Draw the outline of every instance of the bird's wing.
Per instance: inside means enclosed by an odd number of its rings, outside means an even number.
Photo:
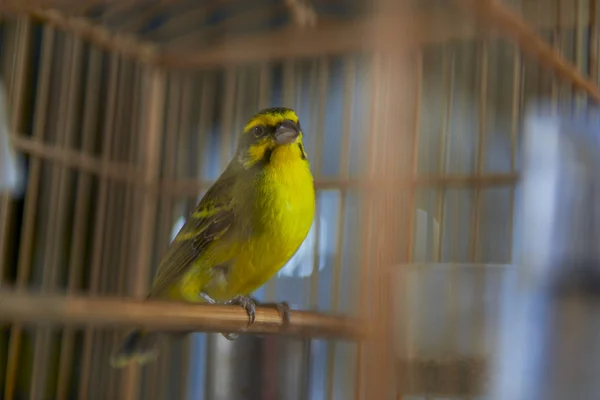
[[[234,215],[231,205],[231,189],[234,182],[233,177],[222,176],[207,192],[198,205],[195,210],[178,233],[165,256],[161,262],[148,297],[153,297],[158,295],[177,281],[186,271],[192,262],[202,255],[208,245],[222,237],[233,223]]]

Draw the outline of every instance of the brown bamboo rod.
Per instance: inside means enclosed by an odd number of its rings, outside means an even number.
[[[562,49],[563,45],[563,31],[561,22],[563,19],[561,16],[561,7],[560,0],[557,0],[555,9],[556,19],[557,22],[555,27],[553,27],[552,31],[552,35],[551,44],[553,48],[561,57],[563,53]],[[561,82],[560,82],[552,78],[551,89],[551,96],[550,94],[552,108],[557,109],[559,101],[561,89]],[[538,7],[540,6],[538,2]]]
[[[366,21],[334,22],[308,30],[299,30],[294,27],[285,28],[275,32],[268,32],[231,38],[226,41],[194,53],[182,54],[181,50],[177,51],[168,48],[157,58],[157,62],[165,68],[182,68],[215,67],[252,62],[259,60],[277,61],[291,59],[311,58],[321,56],[346,54],[354,51],[367,50],[373,49],[371,44],[366,44],[363,39],[371,27],[371,23],[380,23],[381,21],[374,22]],[[403,34],[404,30],[398,32],[398,25],[391,25],[389,20],[387,26],[390,30],[390,37]],[[391,38],[386,45],[392,48],[393,44]]]
[[[598,85],[598,70],[599,62],[598,64],[599,43],[599,34],[597,12],[597,0],[589,0],[589,6],[588,10],[589,20],[589,36],[590,40],[588,48],[589,50],[589,64],[588,64],[590,79]]]
[[[14,135],[10,137],[19,151],[37,156],[45,160],[55,162],[87,172],[105,177],[110,179],[143,187],[150,191],[170,196],[197,196],[199,190],[211,185],[214,181],[199,179],[179,179],[175,180],[163,179],[157,184],[146,185],[139,179],[143,168],[133,167],[128,163],[112,161],[107,161],[103,168],[101,160],[97,157],[72,150],[64,149],[52,145],[40,143],[22,135]],[[485,173],[478,176],[465,174],[421,175],[414,179],[400,179],[396,180],[380,179],[373,181],[366,181],[359,179],[333,179],[323,178],[315,181],[316,189],[341,188],[384,190],[393,190],[405,188],[409,186],[424,187],[455,187],[488,186],[501,186],[515,183],[519,178],[517,172],[512,173]]]
[[[349,58],[344,65],[343,114],[340,147],[340,155],[339,170],[340,178],[348,178],[350,175],[350,141],[352,129],[353,111],[355,103],[356,67],[357,61],[353,58]],[[331,286],[331,308],[332,312],[339,312],[340,304],[340,292],[342,276],[344,248],[344,240],[346,236],[346,210],[348,195],[348,191],[344,190],[339,190],[339,205],[337,219],[337,233],[335,255]],[[327,399],[332,400],[335,394],[335,372],[337,365],[335,357],[337,344],[335,341],[330,341],[328,348],[327,377],[326,381],[327,387]]]
[[[476,174],[480,176],[483,172],[483,164],[485,157],[485,143],[487,127],[488,78],[489,45],[486,39],[480,46],[480,54],[479,58],[481,63],[480,68],[479,91],[479,123],[477,137]],[[476,187],[471,219],[472,223],[471,229],[470,258],[472,262],[476,261],[478,254],[478,249],[480,230],[481,189]]]
[[[158,182],[160,171],[161,134],[163,130],[165,87],[165,73],[160,69],[148,68],[144,71],[143,80],[144,105],[139,116],[145,122],[142,127],[144,134],[143,162],[145,171],[143,180],[146,185],[151,185]],[[145,296],[149,286],[154,240],[155,220],[158,203],[158,196],[152,193],[145,193],[141,200],[140,217],[138,226],[139,232],[136,264],[132,274],[133,292],[134,297],[141,298]],[[128,368],[124,383],[123,398],[138,398],[140,371],[137,366],[133,365]]]
[[[180,116],[180,109],[189,106],[189,98],[187,104],[183,96],[184,87],[189,85],[188,81],[186,86],[182,74],[175,73],[170,75],[168,84],[165,120],[166,130],[163,175],[169,178],[177,178],[177,162],[182,156],[178,154],[179,137],[182,133],[180,127],[182,123]],[[167,346],[162,349],[163,355],[157,362],[151,365],[148,372],[151,376],[150,383],[150,389],[151,399],[158,399],[165,398],[164,392],[168,375],[163,372],[170,370],[172,358],[172,348]],[[160,225],[157,245],[159,249],[158,255],[159,259],[165,254],[170,243],[170,238],[173,222],[174,206],[172,197],[166,197],[160,202],[162,211],[159,220]]]
[[[0,291],[0,320],[30,325],[84,326],[98,328],[111,328],[117,326],[124,328],[140,328],[165,331],[183,331],[224,332],[240,330],[247,325],[247,314],[241,307],[132,299],[132,298],[65,296],[4,289]],[[276,308],[257,306],[255,323],[247,330],[253,333],[274,333],[315,338],[337,338],[347,340],[359,340],[367,334],[369,328],[358,319],[335,315],[293,310],[290,313],[290,323],[288,327],[282,326],[282,318]]]
[[[158,40],[165,37],[175,36],[182,26],[188,26],[204,19],[217,7],[225,5],[231,2],[233,0],[218,0],[209,2],[198,2],[196,6],[170,18],[159,27],[153,30],[144,36],[146,40]]]
[[[72,172],[59,165],[53,165],[52,172],[50,201],[49,208],[50,214],[45,251],[47,262],[43,271],[42,291],[56,290],[61,272],[60,260],[61,256],[60,252],[64,247],[64,240],[69,209],[68,200],[71,189],[70,180]],[[78,103],[77,94],[81,70],[81,62],[82,42],[74,36],[68,36],[64,40],[63,65],[58,96],[58,117],[56,121],[57,142],[60,147],[71,148],[74,138],[74,106]],[[31,389],[33,398],[43,398],[48,374],[52,331],[43,329],[36,336]],[[65,381],[59,374],[58,381]]]
[[[208,187],[209,183],[205,182],[203,178],[204,167],[203,163],[206,151],[209,147],[207,146],[213,125],[212,121],[214,112],[215,105],[213,100],[216,93],[216,84],[215,73],[211,71],[203,73],[200,78],[201,84],[200,103],[198,121],[198,130],[199,138],[198,145],[196,149],[197,156],[196,171],[198,178],[194,180],[200,183],[194,188],[194,192],[190,197],[196,198],[202,190]]]
[[[100,291],[107,294],[125,295],[126,275],[129,265],[126,256],[127,250],[125,232],[128,227],[124,225],[125,216],[130,212],[124,206],[124,198],[126,189],[130,186],[113,180],[108,180],[108,197],[104,235],[104,245],[102,261]],[[130,127],[132,112],[132,100],[134,96],[134,73],[135,63],[128,59],[121,59],[117,86],[118,90],[116,99],[112,142],[109,151],[109,157],[114,160],[127,163],[130,168],[132,162],[127,157],[132,136]],[[117,346],[122,339],[122,332],[100,332],[97,336],[99,343],[94,346],[98,355],[93,357],[96,361],[93,366],[96,370],[93,375],[92,387],[104,387],[108,398],[119,398],[119,390],[118,381],[121,376],[116,370],[104,368],[98,368],[98,363],[107,362],[107,355]]]
[[[312,115],[316,123],[316,129],[312,130],[315,140],[314,154],[312,157],[312,165],[313,175],[315,179],[319,179],[323,176],[322,171],[324,149],[325,123],[325,110],[327,107],[327,99],[329,76],[329,60],[324,57],[318,61],[317,98],[315,102],[317,113]],[[318,309],[318,292],[320,276],[320,258],[321,226],[319,196],[318,190],[317,193],[315,219],[313,223],[314,233],[313,260],[313,266],[310,278],[309,307],[312,309]]]
[[[248,86],[247,88],[248,83],[249,67],[239,69],[237,76],[237,82],[236,84],[237,88],[234,102],[232,103],[233,107],[233,113],[232,117],[233,125],[229,147],[228,162],[235,156],[238,138],[237,136],[245,124],[248,117],[248,113],[245,106],[247,98]]]
[[[188,106],[182,102],[183,80],[180,75],[172,75],[169,80],[168,96],[167,97],[166,128],[165,150],[163,176],[173,180],[177,178],[176,171],[176,162],[178,158],[178,151],[177,147],[179,143],[178,138],[180,134],[179,126],[181,122],[179,112],[180,108]],[[170,244],[170,237],[173,220],[173,199],[168,197],[163,200],[162,205],[163,210],[160,221],[160,236],[158,246],[158,254],[159,258],[165,254]]]
[[[39,157],[32,157],[30,165],[25,202],[17,269],[16,287],[20,289],[26,287],[31,275],[31,270],[35,224],[37,217],[37,203],[40,189],[41,167],[41,161]],[[36,94],[35,115],[32,140],[39,141],[43,140],[47,117],[47,111],[49,98],[50,78],[54,47],[54,30],[50,27],[45,27],[42,34],[42,44],[39,75]],[[14,398],[22,334],[22,327],[16,323],[12,328],[9,343],[4,394],[5,399],[10,400]]]
[[[178,151],[186,150],[185,157],[180,155],[176,158],[180,160],[175,171],[176,176],[181,176],[184,172],[184,167],[187,167],[194,162],[191,158],[186,146],[183,146],[184,141],[188,138],[191,131],[192,109],[192,100],[194,88],[193,83],[193,77],[187,73],[183,78],[182,106],[180,116],[181,122],[180,122],[178,142],[179,142]],[[179,382],[179,387],[183,388],[180,393],[182,400],[186,399],[190,376],[188,372],[191,358],[193,354],[192,351],[192,337],[188,336],[183,340],[182,346],[180,367],[183,372]],[[160,393],[158,399],[168,397],[168,388],[166,384]],[[166,376],[166,373],[162,376]]]
[[[525,71],[518,48],[515,47],[514,63],[513,68],[513,87],[511,128],[510,149],[511,154],[510,167],[511,174],[516,171],[516,157],[518,149],[518,137],[520,126],[520,121],[524,104]],[[509,216],[512,216],[509,220],[509,235],[508,240],[510,252],[507,259],[511,263],[513,259],[514,212],[515,208],[515,185],[510,185],[510,197]]]
[[[12,5],[6,5],[7,10],[21,14],[27,15],[59,30],[72,33],[102,49],[121,54],[123,56],[132,58],[143,63],[149,63],[156,62],[158,53],[155,45],[141,41],[135,36],[111,31],[106,27],[95,23],[86,18],[65,14],[55,9],[47,9],[34,7],[16,2]]]
[[[90,268],[90,282],[89,291],[90,295],[97,295],[101,289],[100,284],[102,261],[102,256],[104,248],[104,234],[106,215],[106,207],[108,192],[106,177],[101,177],[99,184],[99,191],[97,197],[96,213],[94,223],[94,234],[92,258]],[[107,107],[104,117],[104,121],[105,125],[102,134],[102,153],[101,170],[106,170],[114,131],[114,111],[117,95],[117,86],[119,70],[119,58],[118,54],[112,54],[110,58],[108,89],[106,101]],[[84,333],[84,339],[82,357],[81,376],[79,397],[84,399],[88,397],[88,391],[92,378],[94,342],[94,332],[90,329],[86,329]]]
[[[586,93],[596,102],[600,101],[600,92],[594,82],[585,77],[577,68],[562,57],[536,33],[534,29],[521,18],[505,6],[496,1],[488,2],[483,2],[475,0],[453,0],[456,4],[475,13],[482,20],[498,28],[500,32],[518,44],[524,52],[537,59],[541,66],[554,72],[563,80],[568,82],[578,89]]]
[[[30,56],[31,40],[31,24],[28,18],[24,17],[17,20],[15,36],[11,40],[14,46],[12,55],[7,49],[7,57],[10,57],[12,62],[9,69],[9,75],[4,77],[5,88],[7,89],[5,101],[8,102],[7,112],[12,112],[9,121],[6,122],[12,132],[20,130],[23,122],[23,118],[25,94],[25,86],[28,78],[27,73],[27,62]],[[10,229],[14,224],[14,218],[13,205],[10,194],[0,194],[0,262],[4,263],[6,259],[7,244],[9,237],[8,233]],[[4,275],[4,266],[0,266],[0,283]]]
[[[96,25],[84,18],[65,15],[56,10],[45,10],[23,5],[21,1],[3,4],[9,11],[29,14],[36,19],[52,24],[58,29],[73,32],[102,48],[136,58],[142,61],[180,68],[195,68],[203,66],[217,66],[261,60],[278,60],[296,57],[313,57],[323,55],[344,54],[349,52],[374,49],[372,43],[365,43],[364,37],[374,25],[388,32],[389,40],[378,43],[378,48],[393,50],[397,48],[395,37],[411,37],[415,44],[440,43],[455,39],[475,38],[480,32],[474,23],[455,24],[454,20],[460,15],[450,18],[447,14],[438,15],[425,12],[418,13],[400,28],[397,23],[399,15],[393,13],[355,20],[319,24],[317,28],[300,32],[292,28],[286,28],[278,32],[270,32],[230,39],[211,48],[195,51],[184,50],[159,52],[155,45],[138,40],[135,36],[119,35],[100,25]],[[501,5],[481,5],[475,0],[454,0],[470,8],[474,6],[479,9],[493,8],[492,12],[483,12],[491,19],[496,19],[506,26],[505,31],[509,33],[514,31],[525,44],[528,52],[544,61],[554,65],[563,79],[590,89],[589,82],[571,73],[574,69],[554,54],[549,48],[523,20]],[[554,23],[554,16],[544,12],[536,22],[535,28],[551,27]],[[501,10],[500,16],[493,16],[497,7]]]
[[[117,181],[134,185],[149,191],[167,196],[197,196],[199,191],[211,185],[213,181],[196,178],[190,179],[163,179],[153,184],[146,184],[141,180],[142,168],[138,167],[133,167],[128,163],[108,161],[102,166],[102,161],[97,157],[87,154],[35,141],[22,135],[14,135],[10,137],[19,151],[37,156],[42,159],[58,163]],[[422,175],[414,179],[400,179],[396,180],[382,179],[367,181],[360,179],[336,179],[322,178],[315,181],[315,187],[319,189],[342,188],[387,191],[399,190],[409,186],[424,187],[457,187],[486,186],[501,186],[514,183],[519,179],[518,172],[505,174],[501,173],[486,173],[479,176],[458,174],[448,174],[441,176],[437,174],[427,175]]]
[[[231,149],[234,142],[233,131],[233,123],[235,99],[237,94],[238,84],[237,86],[238,69],[234,67],[230,67],[225,70],[225,87],[221,105],[221,132],[220,136],[221,140],[219,144],[220,148],[220,164],[221,170],[224,170],[230,161]]]
[[[247,11],[237,13],[216,24],[187,32],[181,35],[176,35],[169,39],[161,41],[173,52],[177,52],[187,48],[199,47],[208,41],[212,41],[215,36],[221,43],[226,43],[228,40],[235,39],[238,34],[229,32],[241,29],[245,26],[255,26],[260,24],[268,26],[269,19],[278,14],[283,17],[287,12],[287,6],[284,4],[268,4],[265,6],[253,8]]]
[[[456,55],[452,49],[449,59],[445,48],[442,61],[445,100],[444,117],[442,128],[440,132],[440,146],[438,156],[438,170],[442,177],[448,177],[447,169],[448,161],[449,135],[453,106],[455,79]],[[441,262],[443,258],[443,253],[445,236],[446,212],[447,189],[443,187],[438,190],[436,207],[437,209],[436,215],[439,221],[439,229],[437,255],[435,253],[435,260]]]
[[[128,289],[129,271],[128,264],[129,260],[132,255],[132,249],[137,239],[137,228],[134,224],[134,217],[133,213],[135,201],[135,186],[131,184],[127,184],[125,189],[123,210],[125,210],[123,221],[123,241],[120,246],[122,250],[119,261],[120,265],[118,274],[119,278],[119,283],[118,292],[120,296],[125,295]],[[140,131],[138,118],[129,118],[129,123],[125,126],[128,148],[126,158],[130,169],[134,169],[135,157],[138,150],[137,145],[137,137],[135,133]],[[141,99],[141,65],[134,62],[132,80],[131,115],[135,116],[139,115]],[[122,331],[115,330],[113,345],[111,351],[117,346],[116,342],[122,340]],[[121,373],[115,374],[119,381],[116,397],[120,394],[122,377]]]
[[[92,151],[94,143],[94,130],[98,117],[98,97],[100,81],[101,54],[96,50],[91,48],[89,56],[89,67],[85,87],[85,98],[84,102],[85,108],[83,119],[83,134],[82,150],[85,154]],[[64,332],[62,338],[61,350],[59,358],[59,380],[57,388],[57,399],[67,398],[69,386],[72,376],[69,375],[72,367],[74,352],[75,331],[67,328]],[[91,175],[83,171],[79,171],[79,178],[77,188],[73,232],[84,232],[88,229],[89,223],[87,218],[91,200]],[[84,246],[85,236],[80,234],[73,235],[68,271],[67,294],[75,294],[81,289],[82,265],[84,258]]]
[[[363,233],[361,237],[362,244],[361,249],[361,260],[359,284],[359,314],[362,319],[368,317],[369,277],[369,266],[372,255],[372,242],[371,240],[374,229],[372,220],[372,215],[374,211],[373,203],[374,197],[372,191],[365,191],[363,196],[364,222]],[[379,128],[379,119],[377,113],[381,103],[380,99],[382,82],[382,56],[377,54],[372,58],[370,68],[371,68],[370,91],[369,95],[370,115],[367,128],[369,132],[377,132]],[[362,400],[367,386],[367,379],[365,375],[368,373],[367,365],[368,361],[367,347],[365,342],[359,342],[357,352],[357,364],[355,384],[355,399]],[[374,155],[374,140],[371,139],[366,141],[365,150],[365,154],[367,158],[364,166],[368,178],[375,176]]]
[[[420,132],[420,124],[422,96],[423,62],[423,55],[421,49],[417,49],[415,56],[415,78],[414,107],[412,125],[412,149],[410,170],[410,174],[413,179],[417,179],[418,175]],[[407,261],[412,263],[415,243],[416,203],[417,190],[415,188],[411,193],[409,205],[409,209],[411,213],[409,217],[409,225],[408,229],[409,235],[409,240],[407,240]]]
[[[75,150],[64,148],[57,145],[44,143],[21,134],[12,134],[11,140],[17,150],[23,153],[35,156],[36,158],[45,160],[66,167],[75,168],[81,171],[102,176],[118,182],[134,184],[140,184],[140,180],[143,170],[140,168],[130,168],[130,164],[110,160],[104,161],[99,157],[86,153]]]

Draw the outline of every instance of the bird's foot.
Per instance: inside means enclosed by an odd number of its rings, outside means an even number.
[[[238,305],[244,308],[248,315],[249,320],[247,326],[240,332],[244,332],[254,323],[256,312],[256,307],[257,301],[250,297],[246,296],[237,296],[231,300],[223,303],[229,305]],[[239,333],[223,333],[223,336],[227,339],[231,341],[235,340],[239,337]]]
[[[207,294],[203,292],[199,294],[207,303],[212,304],[237,305],[241,306],[246,310],[249,320],[247,326],[240,332],[244,332],[254,323],[256,314],[256,306],[260,304],[261,306],[266,307],[276,308],[282,318],[282,326],[284,329],[290,324],[290,318],[289,314],[290,310],[288,303],[284,302],[260,303],[255,299],[249,296],[238,296],[228,301],[222,302],[218,302]],[[235,340],[239,337],[239,333],[223,333],[224,337],[231,341]]]
[[[290,322],[290,308],[287,302],[274,302],[272,303],[260,303],[260,305],[264,307],[268,307],[277,309],[277,310],[280,315],[282,319],[282,327],[286,329]]]

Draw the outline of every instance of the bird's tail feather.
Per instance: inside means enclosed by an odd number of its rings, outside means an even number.
[[[147,332],[140,330],[136,330],[131,332],[127,335],[113,354],[111,354],[110,363],[114,368],[122,368],[133,362],[136,362],[141,365],[154,360],[158,354],[159,333],[155,332]]]

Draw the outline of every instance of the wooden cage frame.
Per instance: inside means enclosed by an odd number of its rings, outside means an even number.
[[[151,232],[154,228],[153,216],[157,206],[158,192],[164,191],[174,195],[195,194],[207,182],[160,182],[157,166],[159,125],[164,117],[159,104],[165,95],[164,69],[191,69],[256,61],[257,55],[264,61],[338,54],[365,49],[376,52],[395,52],[398,42],[390,32],[399,35],[398,20],[404,20],[401,9],[359,20],[347,21],[327,21],[311,30],[300,33],[294,28],[285,28],[276,35],[263,33],[231,40],[199,52],[181,53],[143,42],[130,35],[115,33],[82,17],[67,15],[50,8],[52,1],[33,1],[5,0],[0,3],[0,11],[18,15],[25,15],[57,29],[73,33],[99,47],[142,62],[147,67],[144,84],[148,91],[148,136],[145,168],[137,170],[65,149],[58,148],[14,133],[11,138],[17,149],[28,154],[41,155],[63,167],[74,167],[87,172],[103,173],[103,177],[136,184],[145,190],[141,211],[142,232]],[[91,326],[137,326],[208,331],[219,331],[241,328],[246,322],[246,314],[236,307],[175,304],[69,295],[68,298],[47,294],[26,293],[21,290],[23,282],[18,279],[16,288],[0,288],[0,319],[18,324],[39,323],[56,323]],[[373,312],[368,320],[381,322],[369,327],[364,321],[340,316],[326,316],[319,313],[292,311],[289,329],[283,333],[314,337],[346,338],[361,341],[356,393],[370,393],[370,398],[385,399],[394,380],[384,366],[391,363],[388,346],[390,329],[384,322],[389,312],[390,289],[386,284],[385,263],[396,259],[397,247],[381,234],[377,238],[382,256],[366,255],[363,267],[364,278],[362,296],[365,319],[367,301],[371,302]],[[569,85],[595,102],[600,101],[600,91],[594,81],[597,76],[587,77],[578,68],[567,61],[520,16],[498,0],[453,0],[454,4],[488,24]],[[349,179],[342,184],[347,187],[370,187],[393,186],[395,190],[401,188],[413,193],[419,187],[469,186],[478,188],[505,183],[513,184],[520,178],[514,169],[510,174],[483,174],[480,167],[476,175],[417,177],[415,173],[410,177],[386,176],[383,181],[374,177],[374,170],[385,170],[385,161],[373,157],[371,164],[372,175],[366,181]],[[424,15],[401,26],[406,37],[419,37],[418,43],[408,43],[409,47],[443,38],[458,38],[476,35],[480,26],[445,26],[439,31],[428,32],[424,26],[439,17]],[[281,322],[276,310],[259,308],[251,332],[281,333]],[[127,396],[134,399],[139,372],[132,370],[129,374]],[[139,298],[144,295],[143,277],[150,273],[147,267],[138,269],[141,278],[134,292]],[[149,233],[141,236],[139,254],[146,254],[152,240]],[[317,187],[326,188],[333,184],[324,178],[316,183]],[[385,226],[385,217],[369,215],[379,223]],[[0,234],[0,255],[5,242],[3,230]],[[142,258],[138,261],[140,265],[148,265],[151,260]],[[23,54],[17,54],[16,66],[23,62]],[[592,58],[593,72],[598,66],[597,58]],[[414,222],[412,218],[406,229],[410,231]],[[407,243],[409,260],[412,245]],[[154,322],[157,315],[161,316],[161,323]],[[366,264],[372,268],[367,277]],[[597,30],[596,21],[590,24]],[[372,263],[380,264],[375,270]]]

